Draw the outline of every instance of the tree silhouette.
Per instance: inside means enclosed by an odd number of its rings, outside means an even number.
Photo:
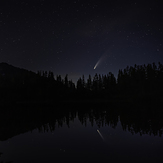
[[[84,89],[85,87],[85,78],[83,74],[82,76],[82,85]]]
[[[68,87],[68,74],[66,74],[64,81],[64,83],[67,89]]]
[[[93,91],[98,91],[99,89],[99,85],[98,74],[96,73],[93,79],[93,83],[92,88],[93,86]]]
[[[26,70],[14,67],[5,63],[0,63],[0,97],[1,101],[10,99],[11,101],[18,100],[26,100],[24,101],[32,100],[36,100],[40,101],[45,100],[56,100],[60,99],[62,100],[68,98],[97,99],[95,98],[108,99],[112,99],[116,98],[125,100],[126,99],[131,99],[138,100],[136,99],[148,100],[146,99],[160,100],[162,99],[163,89],[163,65],[159,62],[157,66],[155,63],[144,65],[140,65],[128,66],[124,69],[119,69],[117,81],[113,73],[109,72],[107,75],[95,74],[92,78],[90,74],[86,80],[84,75],[77,80],[76,88],[72,80],[68,80],[68,73],[62,80],[61,75],[56,75],[56,80],[54,77],[54,73],[50,71],[39,71],[36,73]]]
[[[80,77],[77,81],[77,90],[81,91],[82,89],[83,91],[83,84],[81,83],[83,83],[81,78]]]
[[[92,79],[90,74],[87,80],[86,87],[88,90],[92,90]]]

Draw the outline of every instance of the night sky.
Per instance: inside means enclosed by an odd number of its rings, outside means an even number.
[[[154,62],[156,63],[160,62],[163,63],[163,1],[159,0],[148,1],[144,0],[138,1],[125,1],[83,0],[25,0],[0,0],[0,62],[6,62],[14,66],[34,71],[41,70],[53,71],[55,75],[62,75],[63,78],[67,73],[69,79],[73,79],[74,82],[84,74],[86,78],[90,73],[93,77],[95,73],[102,74],[106,74],[110,72],[117,76],[118,70],[126,68],[127,65],[132,66],[136,64],[140,65]]]

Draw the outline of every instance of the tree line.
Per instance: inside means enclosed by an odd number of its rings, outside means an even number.
[[[82,125],[86,126],[90,124],[99,128],[103,127],[107,125],[113,128],[116,128],[119,121],[120,121],[123,130],[125,131],[127,130],[133,134],[138,134],[142,135],[144,134],[162,136],[163,132],[162,127],[163,129],[163,121],[162,114],[160,114],[162,109],[162,105],[157,105],[153,104],[153,105],[148,104],[143,105],[127,103],[108,103],[107,105],[104,103],[94,103],[88,102],[86,106],[85,103],[80,102],[73,105],[68,102],[65,108],[64,103],[60,103],[57,107],[45,107],[41,105],[26,107],[19,106],[13,107],[15,106],[1,108],[0,121],[0,130],[1,132],[0,137],[0,141],[6,140],[14,136],[31,131],[37,128],[39,132],[54,132],[57,127],[61,127],[66,124],[69,128],[72,122],[77,118],[78,118]]]
[[[147,97],[149,96],[153,98],[159,98],[162,96],[163,90],[163,66],[159,61],[158,66],[154,63],[145,65],[136,65],[135,63],[134,67],[130,66],[131,67],[127,66],[123,71],[121,70],[120,69],[118,73],[117,84],[117,89],[120,94],[125,96],[127,95],[132,96],[143,97]]]
[[[121,68],[118,72],[118,76],[116,80],[115,75],[110,72],[106,75],[95,74],[95,75],[92,79],[90,74],[86,82],[84,79],[84,76],[77,81],[77,90],[82,92],[86,92],[87,93],[91,91],[92,95],[104,98],[110,98],[123,99],[125,98],[130,99],[134,99],[141,98],[145,100],[150,98],[155,99],[159,99],[161,100],[163,93],[163,65],[159,62],[157,66],[155,63],[144,65],[140,65],[128,66],[124,69],[122,70]]]
[[[93,76],[89,75],[86,80],[84,75],[77,80],[76,87],[72,80],[68,80],[68,73],[63,79],[60,74],[54,77],[54,73],[51,71],[39,71],[36,73],[9,65],[6,63],[0,63],[0,101],[16,99],[21,100],[36,100],[73,99],[109,99],[120,99],[153,98],[158,99],[162,98],[163,88],[163,65],[159,62],[157,66],[155,63],[144,65],[140,65],[128,66],[124,69],[119,69],[117,80],[114,75],[114,74],[110,72],[105,75],[97,74],[97,73]]]

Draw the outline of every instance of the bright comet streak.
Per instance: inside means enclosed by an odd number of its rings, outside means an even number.
[[[100,136],[103,140],[104,142],[104,138],[98,129],[97,132],[98,132]]]
[[[98,61],[94,67],[95,70],[97,66],[101,64],[103,60],[105,60],[107,56],[105,55],[103,55]]]
[[[96,68],[99,64],[101,61],[102,60],[99,60],[94,67],[95,70]]]

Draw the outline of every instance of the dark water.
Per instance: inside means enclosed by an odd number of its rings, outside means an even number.
[[[151,106],[145,106],[138,108],[133,105],[125,106],[120,105],[112,106],[104,104],[94,105],[90,104],[89,105],[82,104],[84,105],[76,105],[70,108],[71,105],[66,109],[60,106],[48,108],[26,107],[12,108],[3,110],[1,115],[0,136],[0,151],[1,153],[0,162],[7,162],[11,161],[15,163],[55,162],[65,162],[69,161],[74,162],[118,162],[122,161],[129,162],[154,162],[159,163],[163,162],[163,139],[162,134],[163,128],[162,109],[157,107],[153,110]]]

